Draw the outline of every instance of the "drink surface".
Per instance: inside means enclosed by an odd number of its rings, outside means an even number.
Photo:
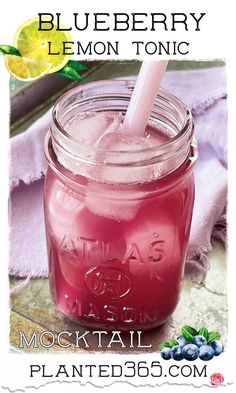
[[[186,162],[166,176],[161,177],[161,163],[154,166],[139,166],[138,176],[132,177],[132,167],[128,174],[115,165],[112,171],[101,165],[80,173],[79,167],[69,160],[65,161],[62,155],[55,156],[51,147],[49,152],[54,158],[58,173],[48,168],[45,184],[45,216],[47,241],[50,266],[50,285],[55,302],[60,310],[70,318],[81,324],[107,329],[147,329],[161,324],[172,314],[178,301],[191,220],[194,195],[193,176]],[[95,115],[89,113],[76,116],[64,126],[70,136],[82,144],[98,147],[106,152],[117,151],[118,159],[120,151],[142,150],[146,159],[149,153],[146,149],[167,143],[172,137],[168,130],[151,124],[147,127],[144,138],[128,136],[120,132],[123,117],[117,112],[100,113]],[[71,181],[66,181],[57,174],[69,171]]]

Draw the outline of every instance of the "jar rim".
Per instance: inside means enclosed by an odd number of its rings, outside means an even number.
[[[62,103],[67,101],[72,94],[74,95],[78,94],[84,90],[84,88],[91,89],[100,85],[105,86],[119,86],[123,85],[123,87],[128,89],[129,95],[127,93],[126,97],[131,96],[131,93],[135,85],[135,79],[112,79],[110,80],[101,80],[80,85],[73,88],[61,95],[53,106],[52,115],[51,133],[53,140],[55,137],[55,133],[52,128],[55,126],[57,131],[69,141],[75,144],[80,148],[85,149],[92,152],[103,153],[109,152],[109,155],[126,154],[154,153],[161,158],[167,153],[162,151],[168,149],[168,151],[175,147],[176,143],[181,144],[182,141],[186,139],[191,140],[193,133],[193,118],[189,108],[182,100],[163,88],[160,89],[155,101],[154,106],[158,107],[158,100],[162,99],[169,102],[178,109],[182,116],[184,121],[180,131],[166,142],[159,145],[155,145],[150,147],[146,147],[141,149],[121,150],[108,150],[86,144],[79,141],[67,132],[61,123],[59,113]],[[119,93],[119,98],[121,94],[123,98],[125,93]],[[71,151],[67,152],[74,155]],[[79,100],[76,101],[79,105]],[[150,117],[152,116],[153,110],[152,111]],[[66,150],[65,146],[62,147]]]

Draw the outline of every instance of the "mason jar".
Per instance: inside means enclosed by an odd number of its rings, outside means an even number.
[[[156,146],[147,147],[139,146],[128,151],[124,149],[109,149],[79,141],[70,132],[75,116],[85,113],[110,113],[119,112],[123,117],[126,112],[135,82],[131,80],[110,80],[90,83],[79,86],[62,95],[53,108],[50,129],[46,137],[45,150],[48,166],[45,182],[44,203],[46,232],[49,266],[49,279],[52,296],[58,309],[68,317],[83,326],[108,330],[143,330],[153,328],[165,322],[174,311],[179,299],[188,243],[194,199],[194,185],[193,168],[197,155],[196,143],[193,134],[194,127],[191,112],[183,102],[169,92],[161,89],[156,99],[149,120],[149,125],[154,133],[162,133],[168,136],[168,140]],[[76,132],[80,131],[79,120],[76,124]]]

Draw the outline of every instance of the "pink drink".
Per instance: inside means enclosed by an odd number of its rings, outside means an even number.
[[[53,297],[57,306],[65,315],[83,325],[105,329],[140,330],[152,328],[161,324],[172,314],[178,302],[190,228],[194,197],[194,184],[192,170],[193,148],[189,144],[186,156],[186,144],[167,160],[149,162],[157,155],[155,148],[163,155],[168,146],[167,142],[174,138],[169,129],[150,123],[146,130],[146,138],[130,141],[115,129],[99,140],[99,147],[104,149],[102,153],[91,151],[88,158],[87,151],[78,150],[78,159],[81,165],[77,168],[74,156],[66,157],[65,148],[73,150],[74,146],[57,137],[52,127],[52,140],[48,137],[46,143],[46,153],[49,165],[45,183],[45,219],[50,271],[50,285]],[[75,114],[72,120],[64,124],[64,129],[74,137],[79,130],[80,124]],[[94,129],[95,140],[91,142],[96,145],[99,134]],[[88,165],[83,162],[92,159],[96,164]],[[133,162],[132,166],[125,165],[127,159]],[[90,135],[88,130],[85,136],[87,142]],[[109,169],[107,164],[109,160],[112,164]],[[141,145],[140,153],[136,153]],[[137,160],[138,154],[142,160]],[[128,149],[128,153],[121,152]]]

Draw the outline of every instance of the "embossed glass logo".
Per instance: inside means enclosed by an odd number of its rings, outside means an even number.
[[[106,299],[115,300],[126,297],[131,291],[132,289],[132,285],[131,278],[127,274],[122,271],[118,269],[107,267],[98,267],[88,271],[85,275],[85,282],[87,289],[95,295],[99,296]]]

